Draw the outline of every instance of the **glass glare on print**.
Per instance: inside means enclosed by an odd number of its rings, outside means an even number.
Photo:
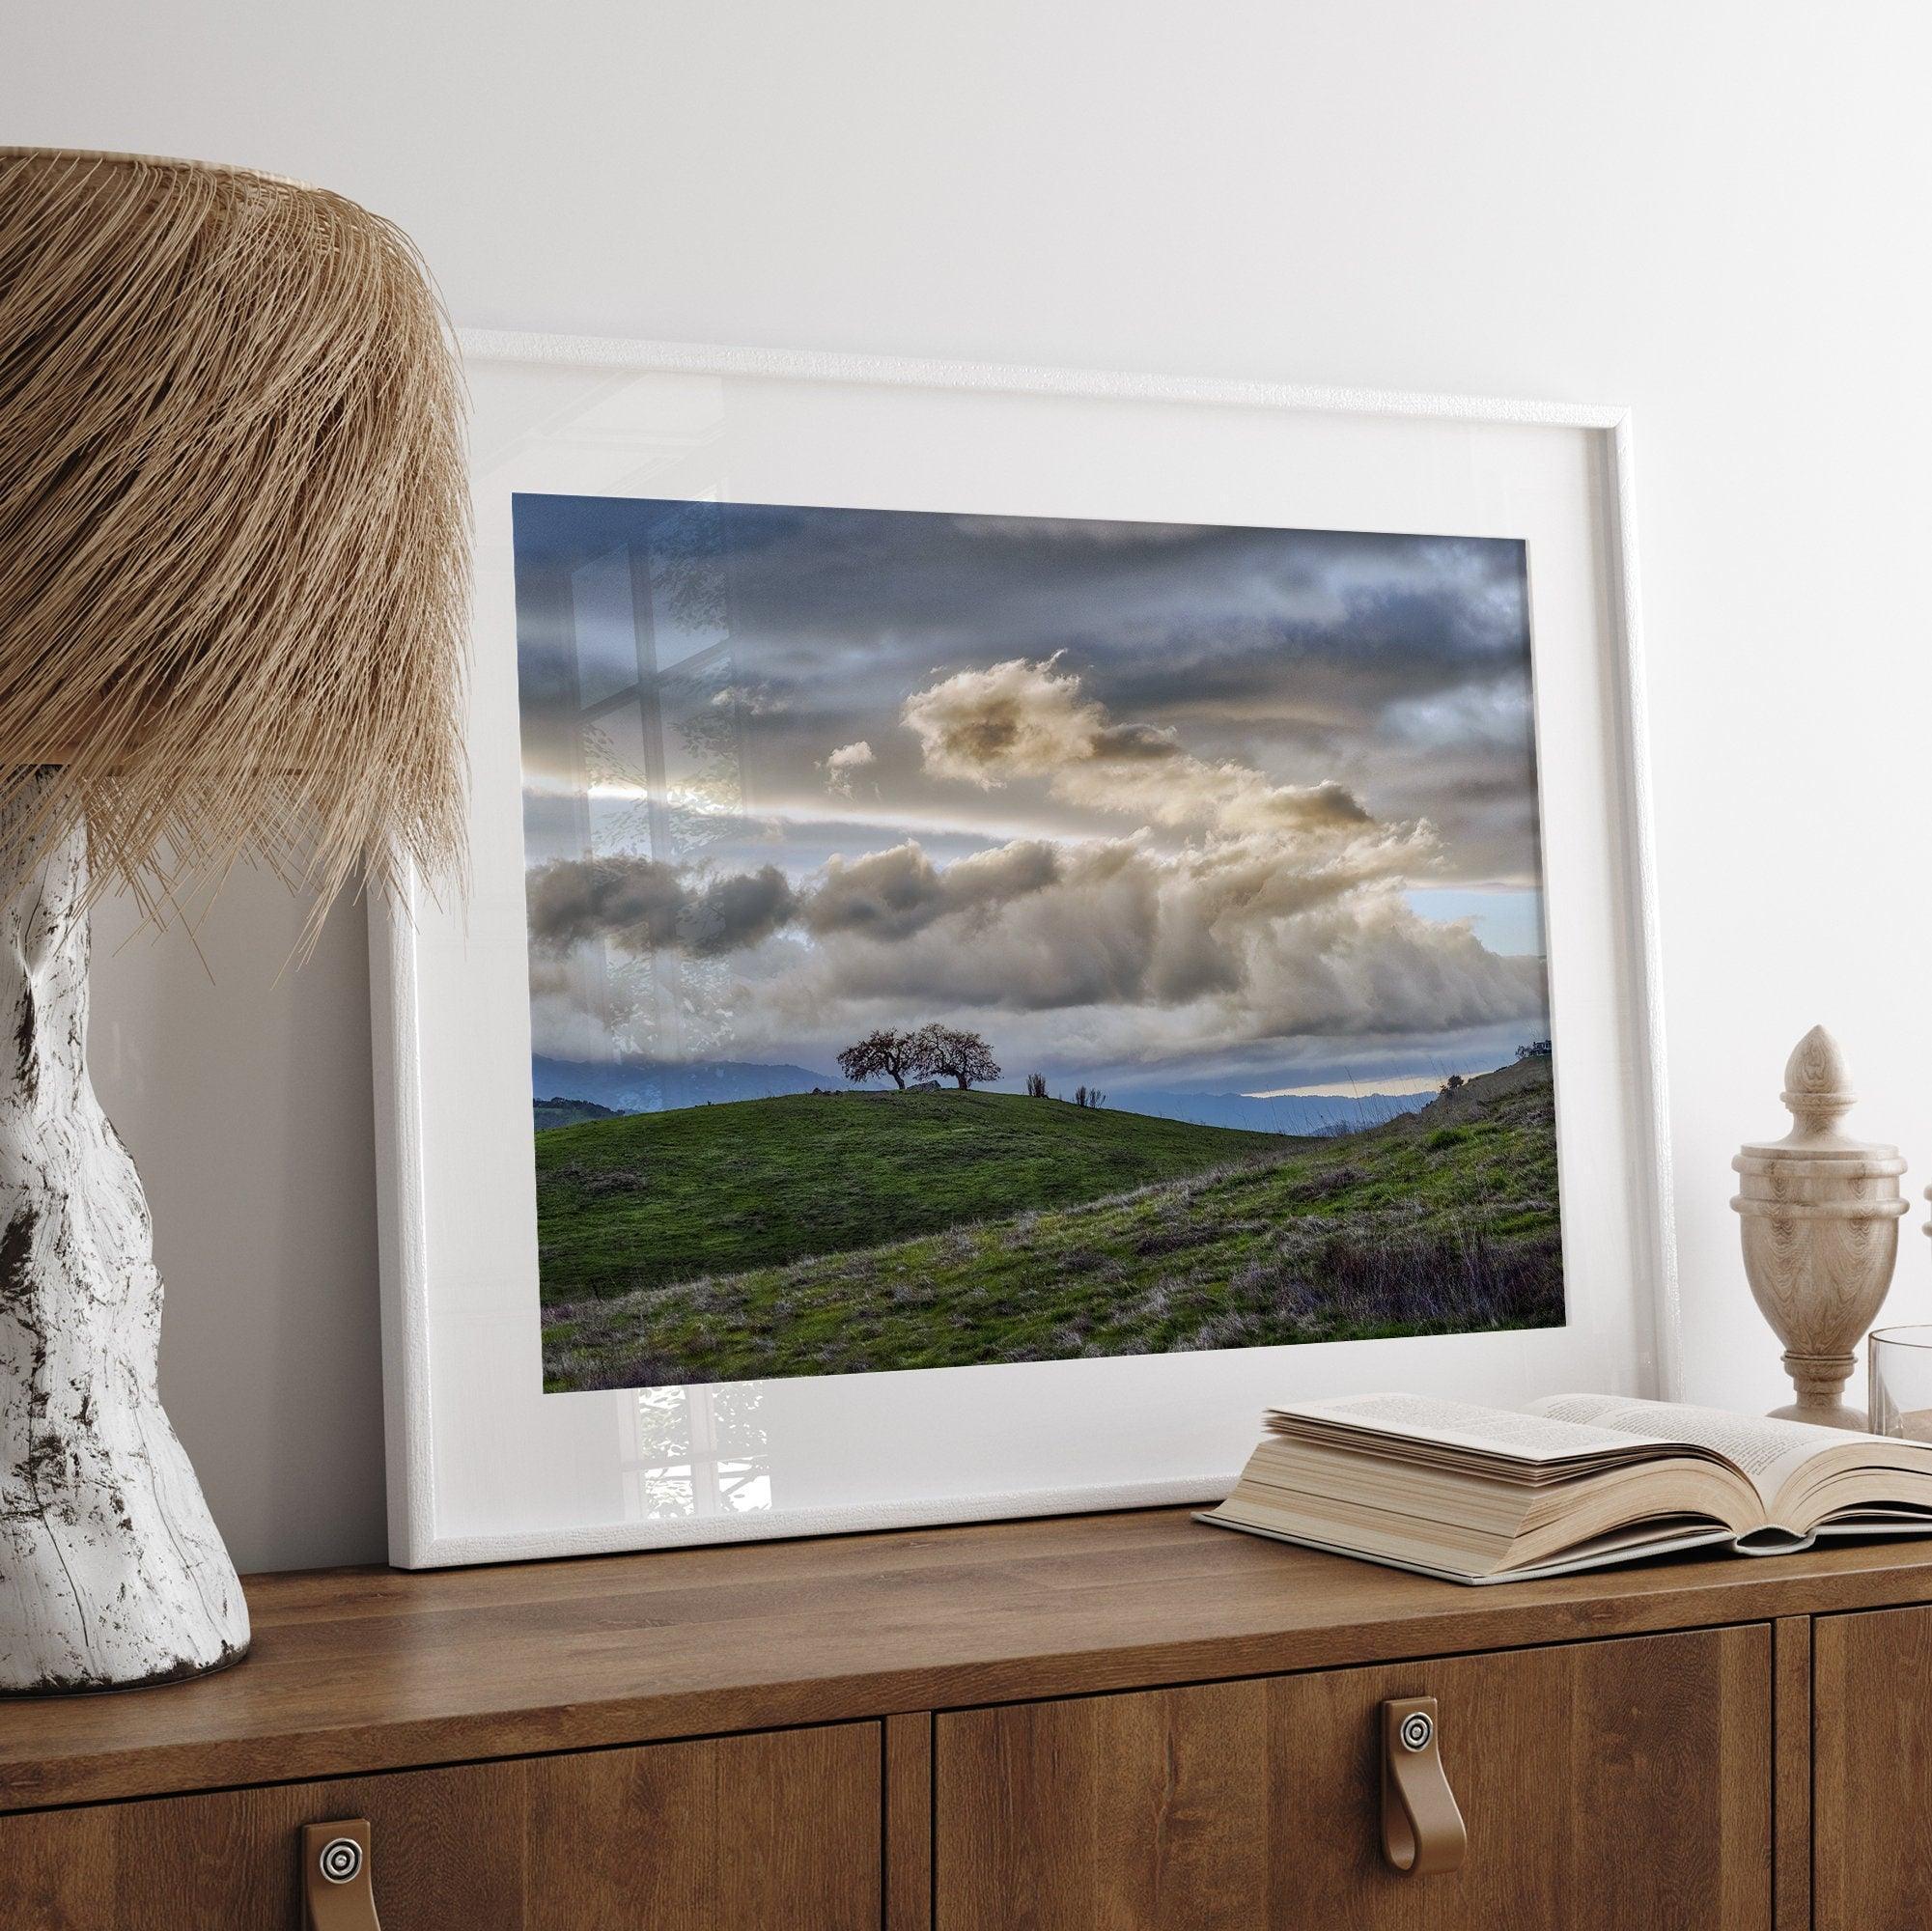
[[[1564,1321],[1524,544],[1502,540],[527,494],[514,500],[545,1387],[640,1387],[1546,1326]]]

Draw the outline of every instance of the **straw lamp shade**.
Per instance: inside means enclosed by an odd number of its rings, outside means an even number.
[[[248,1621],[235,1574],[154,1389],[160,1296],[138,1177],[94,1098],[84,1064],[88,904],[104,885],[128,887],[163,922],[196,906],[237,861],[265,863],[314,893],[308,938],[342,887],[417,874],[461,884],[463,772],[461,729],[468,555],[461,388],[440,309],[412,246],[393,226],[330,193],[257,173],[150,157],[0,148],[0,1024],[15,1049],[0,1057],[0,1692],[87,1688],[199,1673],[244,1652]]]

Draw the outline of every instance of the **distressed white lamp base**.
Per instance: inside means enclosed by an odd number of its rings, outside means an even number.
[[[162,1286],[152,1258],[151,1219],[134,1164],[96,1099],[85,1066],[89,951],[85,834],[75,833],[0,909],[0,1694],[107,1689],[197,1675],[239,1659],[250,1641],[246,1604],[192,1468],[162,1408],[155,1384]]]

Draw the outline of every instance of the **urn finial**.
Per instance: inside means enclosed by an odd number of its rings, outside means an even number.
[[[1795,1047],[1786,1064],[1781,1101],[1793,1114],[1795,1124],[1785,1143],[1796,1144],[1837,1138],[1834,1129],[1857,1100],[1838,1042],[1821,1025],[1814,1025]]]
[[[1845,1428],[1864,1428],[1865,1416],[1842,1403],[1841,1391],[1855,1365],[1854,1350],[1883,1303],[1895,1260],[1898,1217],[1908,1211],[1897,1182],[1905,1164],[1892,1145],[1860,1142],[1837,1130],[1856,1099],[1838,1044],[1823,1026],[1814,1026],[1795,1047],[1785,1066],[1782,1100],[1794,1118],[1791,1131],[1780,1140],[1746,1145],[1732,1162],[1743,1184],[1732,1204],[1742,1217],[1744,1259],[1753,1297],[1784,1346],[1784,1366],[1796,1385],[1797,1403],[1773,1412],[1780,1416]]]

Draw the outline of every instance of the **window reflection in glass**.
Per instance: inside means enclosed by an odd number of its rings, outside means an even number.
[[[773,1505],[768,1438],[762,1417],[763,1390],[756,1383],[689,1387],[670,1386],[640,1389],[621,1410],[625,1436],[623,1469],[627,1518],[636,1520],[710,1517],[768,1509]]]

